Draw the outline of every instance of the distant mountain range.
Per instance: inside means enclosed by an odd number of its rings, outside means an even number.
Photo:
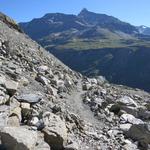
[[[47,14],[41,18],[33,19],[32,21],[25,23],[20,23],[21,28],[33,39],[39,43],[61,60],[73,69],[78,71],[86,75],[91,76],[103,75],[110,81],[114,83],[127,85],[133,87],[141,88],[146,90],[150,90],[150,48],[150,28],[145,26],[140,26],[138,27],[122,21],[114,17],[103,14],[99,14],[91,12],[84,8],[78,15],[71,15],[59,13],[51,13]]]

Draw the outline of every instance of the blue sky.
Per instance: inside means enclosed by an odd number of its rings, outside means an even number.
[[[86,8],[91,11],[99,13],[103,13],[114,16],[122,20],[130,23],[134,25],[145,25],[150,26],[150,0],[0,0],[0,11],[10,16],[18,22],[21,22],[30,21],[31,19],[40,17],[47,13],[56,12],[60,12],[70,14],[78,14],[82,8]]]

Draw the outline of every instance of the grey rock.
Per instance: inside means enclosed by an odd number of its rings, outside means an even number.
[[[39,118],[37,117],[33,117],[30,121],[30,125],[35,126],[37,126],[39,122]]]
[[[66,143],[67,139],[67,129],[64,121],[62,121],[60,117],[52,113],[48,112],[47,112],[43,114],[43,118],[45,126],[45,128],[41,131],[44,133],[44,137],[45,141],[49,144],[52,149],[62,149],[64,144]]]
[[[144,109],[139,109],[138,114],[139,117],[143,119],[148,120],[150,119],[150,111],[146,110],[146,108],[142,108]]]
[[[125,142],[125,145],[123,145],[124,150],[138,150],[138,149],[137,145],[128,140],[123,141]]]
[[[10,115],[8,116],[17,116],[21,122],[22,119],[21,114],[21,108],[20,107],[16,107],[10,111]]]
[[[22,73],[22,69],[20,68],[16,68],[15,71],[16,74],[21,75]]]
[[[79,150],[79,146],[76,142],[72,142],[74,143],[69,144],[63,148],[65,149],[63,150]]]
[[[138,124],[144,124],[144,122],[140,119],[135,118],[133,115],[129,114],[122,114],[120,117],[120,121],[121,123],[125,123]]]
[[[6,127],[1,131],[0,132],[0,133],[2,144],[6,146],[7,150],[31,150],[35,149],[36,144],[37,140],[37,133],[35,131],[31,131],[25,128],[21,127]]]
[[[119,126],[120,130],[122,130],[124,132],[130,131],[128,130],[131,128],[132,124],[128,123],[124,124],[120,124]]]
[[[127,96],[125,96],[117,100],[117,104],[118,103],[122,105],[132,106],[137,107],[137,103],[131,98]]]
[[[66,79],[64,83],[65,86],[69,88],[73,85],[71,79]]]
[[[48,71],[48,66],[43,65],[41,66],[40,66],[37,68],[38,72],[42,73],[42,72],[46,73],[44,72]]]
[[[7,126],[15,127],[19,127],[20,125],[20,119],[16,116],[12,116],[10,117],[9,117],[7,122]]]
[[[146,145],[150,144],[150,132],[146,124],[137,124],[139,125],[135,124],[131,126],[131,127],[126,134],[127,137],[140,142],[144,142]]]
[[[27,86],[29,84],[29,80],[27,78],[23,77],[21,78],[21,82],[23,86]]]
[[[38,75],[36,79],[36,80],[40,82],[44,85],[48,85],[50,82],[46,77],[39,75]]]
[[[120,131],[115,129],[116,130],[110,130],[106,133],[110,136],[108,137],[114,138],[118,133],[119,135]]]
[[[98,84],[97,79],[93,78],[88,80],[91,82],[89,83],[97,85]]]
[[[28,122],[28,121],[31,116],[32,112],[32,108],[30,107],[30,103],[21,103],[21,112],[22,118],[22,122]]]
[[[91,84],[89,83],[85,83],[82,85],[82,89],[86,91],[87,89],[88,91],[91,86]]]
[[[38,145],[37,147],[36,145],[36,150],[51,150],[50,146],[44,141],[40,142]]]
[[[11,62],[8,63],[8,68],[12,69],[13,70],[17,69],[18,67],[18,66]]]
[[[120,109],[124,111],[129,114],[134,115],[132,116],[138,117],[139,116],[138,113],[139,111],[137,107],[127,106],[122,106],[124,105],[120,106]]]
[[[19,84],[19,83],[12,80],[7,80],[5,83],[5,87],[10,95],[14,95],[18,88]]]
[[[0,74],[0,85],[4,85],[6,81],[6,79],[4,75]]]
[[[38,103],[42,98],[41,94],[33,94],[29,93],[31,94],[22,94],[16,97],[16,99],[20,102],[33,103]]]
[[[3,95],[5,96],[0,95],[0,105],[5,104],[9,101],[9,96],[7,95]]]
[[[105,78],[106,77],[100,76],[99,77],[98,75],[97,80],[98,85],[102,85],[106,82],[107,82]]]
[[[10,111],[10,107],[6,105],[1,105],[0,108],[0,129],[6,126],[7,126],[8,116]]]

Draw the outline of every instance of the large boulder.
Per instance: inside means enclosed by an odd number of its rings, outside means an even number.
[[[138,106],[136,102],[131,98],[127,96],[124,96],[120,98],[115,101],[117,102],[110,107],[110,111],[115,112],[113,113],[117,114],[122,110],[129,114],[131,114],[137,117],[138,117]]]
[[[131,98],[127,96],[123,96],[125,97],[121,97],[120,99],[117,99],[117,103],[119,103],[121,105],[132,106],[137,107],[137,103]]]
[[[9,126],[16,126],[16,127],[20,126],[21,120],[22,120],[21,109],[20,107],[17,107],[13,109],[10,111],[10,113],[7,124]]]
[[[139,115],[138,114],[139,112],[138,107],[129,106],[125,106],[121,105],[120,108],[122,110],[129,114],[134,115],[132,116],[138,117]]]
[[[20,102],[32,103],[36,103],[39,102],[42,98],[41,94],[34,94],[30,93],[28,94],[22,94],[16,97],[16,99]]]
[[[34,150],[36,145],[37,139],[37,133],[34,131],[32,131],[22,127],[6,127],[1,131],[0,132],[1,140],[3,145],[5,146],[7,150]]]
[[[43,114],[43,119],[45,126],[46,127],[42,130],[44,134],[44,138],[46,142],[50,145],[51,148],[55,150],[59,150],[63,148],[63,146],[66,142],[67,138],[67,129],[64,121],[58,116],[52,113],[48,112],[47,112]]]
[[[121,123],[125,123],[138,124],[144,124],[144,122],[143,121],[139,119],[134,117],[133,115],[129,114],[122,114],[120,117],[120,121]]]
[[[132,125],[133,124],[127,123],[125,124],[120,124],[119,126],[120,130],[124,131],[122,132],[127,132],[130,128]]]
[[[143,108],[141,107],[138,112],[139,117],[143,119],[148,120],[150,119],[150,111],[146,109],[148,108],[144,107]]]
[[[5,88],[6,88],[8,92],[11,96],[14,95],[18,88],[19,83],[12,80],[7,80],[5,83]]]
[[[147,125],[145,124],[135,124],[131,126],[131,127],[126,134],[127,137],[139,142],[140,143],[142,143],[143,148],[146,150],[147,150],[148,144],[150,144],[150,131]]]

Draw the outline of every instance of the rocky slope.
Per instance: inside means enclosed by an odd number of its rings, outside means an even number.
[[[73,69],[82,73],[87,76],[92,76],[102,75],[106,77],[110,82],[118,84],[123,84],[128,86],[140,88],[145,90],[150,91],[149,83],[150,83],[149,61],[150,55],[149,51],[150,49],[150,36],[144,34],[148,28],[136,27],[120,20],[114,17],[103,14],[99,14],[91,12],[85,9],[83,9],[78,16],[73,15],[69,15],[57,13],[51,14],[47,14],[43,17],[37,19],[33,19],[31,22],[25,23],[20,23],[20,25],[25,32],[33,39],[35,40],[67,65]]]
[[[92,79],[85,77],[78,73],[73,71],[62,63],[56,58],[45,50],[35,42],[30,39],[27,35],[23,34],[17,25],[9,18],[2,14],[0,18],[0,101],[0,150],[51,150],[104,150],[108,149],[117,150],[121,149],[128,150],[149,149],[150,139],[149,121],[150,117],[150,108],[149,104],[150,98],[150,94],[143,91],[122,86],[112,85],[110,84],[102,77]]]

